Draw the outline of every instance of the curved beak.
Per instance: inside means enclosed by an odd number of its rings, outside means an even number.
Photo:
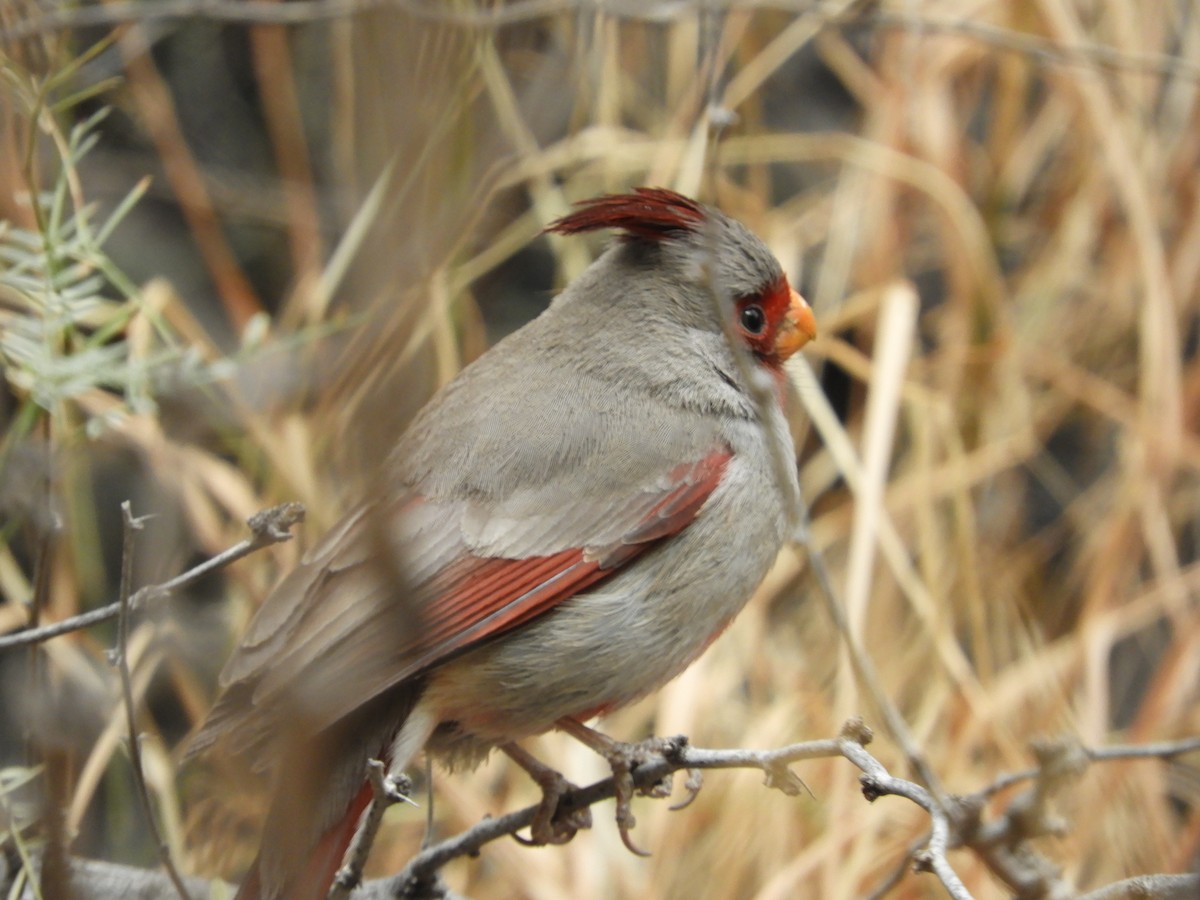
[[[786,360],[810,341],[817,337],[817,327],[815,317],[810,306],[797,291],[789,286],[790,300],[788,309],[776,335],[775,352],[780,360]]]

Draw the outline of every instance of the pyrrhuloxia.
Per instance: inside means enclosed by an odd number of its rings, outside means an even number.
[[[739,612],[774,560],[799,506],[793,446],[782,409],[782,362],[816,334],[812,314],[767,248],[740,223],[669,190],[643,189],[587,201],[548,229],[564,235],[611,227],[623,235],[537,318],[472,363],[430,401],[399,440],[378,493],[338,523],[265,601],[222,675],[223,693],[192,745],[193,752],[219,742],[271,768],[277,783],[257,862],[238,897],[322,898],[370,795],[365,783],[366,760],[375,756],[400,771],[424,748],[448,762],[474,764],[494,747],[615,709],[651,692],[683,670]]]

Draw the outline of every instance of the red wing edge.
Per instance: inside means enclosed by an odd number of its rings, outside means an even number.
[[[695,462],[682,464],[668,473],[669,486],[650,512],[615,545],[597,548],[571,548],[551,555],[521,559],[466,557],[447,568],[436,578],[437,595],[427,608],[422,641],[425,650],[417,654],[410,671],[418,671],[531,620],[610,575],[661,540],[678,533],[689,526],[723,477],[733,453],[723,445]]]

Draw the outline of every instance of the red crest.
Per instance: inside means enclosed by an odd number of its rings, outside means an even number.
[[[566,235],[601,229],[619,229],[632,236],[653,240],[668,239],[674,232],[696,232],[706,218],[705,210],[696,202],[667,188],[635,188],[633,193],[600,196],[579,202],[575,211],[551,223],[545,231]]]

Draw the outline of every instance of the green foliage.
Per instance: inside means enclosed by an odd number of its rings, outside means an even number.
[[[0,356],[8,383],[24,405],[19,432],[27,432],[34,420],[31,404],[52,415],[89,391],[99,388],[118,393],[132,411],[151,411],[153,375],[167,365],[177,363],[181,355],[167,329],[158,323],[165,349],[139,357],[122,334],[133,316],[145,311],[138,290],[104,253],[104,244],[145,191],[148,182],[142,181],[110,212],[102,215],[95,204],[83,202],[72,188],[81,162],[99,139],[98,126],[108,112],[103,109],[71,128],[52,189],[37,194],[31,204],[36,230],[4,223],[0,232]],[[94,434],[103,423],[85,416],[88,431]]]

